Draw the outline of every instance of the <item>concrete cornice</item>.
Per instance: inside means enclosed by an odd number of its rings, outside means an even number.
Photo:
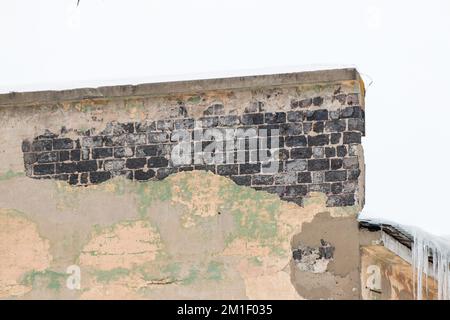
[[[127,85],[107,86],[95,88],[84,88],[56,91],[14,92],[4,94],[0,94],[0,107],[25,106],[75,101],[80,101],[86,99],[108,99],[127,98],[151,96],[160,96],[176,94],[197,93],[220,90],[227,90],[246,89],[317,83],[321,83],[351,80],[361,80],[360,76],[355,68],[346,68],[344,69],[338,69],[262,75],[210,79],[167,82],[141,84],[137,85]]]

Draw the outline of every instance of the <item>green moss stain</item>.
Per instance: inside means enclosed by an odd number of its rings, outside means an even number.
[[[64,285],[68,275],[64,273],[56,272],[48,269],[43,271],[38,271],[34,270],[29,272],[24,275],[21,281],[23,285],[35,287],[44,285],[49,289],[58,290]]]
[[[11,170],[9,170],[4,173],[0,174],[0,181],[6,181],[11,179],[17,177],[25,176],[24,172],[15,172]]]
[[[162,268],[162,272],[168,275],[172,278],[174,279],[177,278],[181,270],[181,264],[177,262],[175,262],[167,265]]]
[[[219,262],[215,261],[211,261],[208,265],[206,272],[207,274],[206,278],[210,280],[214,280],[217,281],[222,280],[223,266],[223,264]]]
[[[147,210],[150,206],[156,202],[160,202],[169,201],[172,197],[172,191],[170,183],[166,180],[162,180],[163,181],[141,183],[137,184],[135,191],[137,196],[138,206],[138,212],[141,217],[147,217]]]
[[[197,95],[195,96],[193,96],[187,99],[187,102],[192,104],[196,104],[200,103],[201,99],[201,97]]]
[[[192,267],[189,271],[189,273],[186,278],[183,279],[181,283],[184,285],[189,285],[196,281],[198,279],[199,275],[199,271],[196,267]]]
[[[130,274],[130,270],[123,268],[114,268],[116,269],[106,270],[97,270],[93,273],[95,277],[98,282],[108,283],[112,281],[117,280]]]

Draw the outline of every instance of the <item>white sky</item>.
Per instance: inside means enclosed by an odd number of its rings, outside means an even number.
[[[77,9],[75,0],[1,0],[0,5],[0,92],[54,89],[239,75],[296,71],[317,66],[356,66],[365,78],[367,89],[366,103],[367,135],[363,140],[366,158],[366,205],[362,217],[379,217],[410,225],[415,225],[435,234],[450,234],[450,175],[449,171],[450,145],[450,61],[450,1],[443,0],[413,1],[309,1],[260,0],[148,1],[81,0]]]

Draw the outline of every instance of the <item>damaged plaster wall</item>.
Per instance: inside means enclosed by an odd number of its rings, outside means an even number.
[[[13,94],[0,96],[0,297],[27,299],[52,298],[103,298],[149,299],[177,298],[322,299],[359,298],[359,247],[356,218],[364,203],[364,163],[360,138],[364,131],[364,88],[355,70],[332,70],[291,75],[279,75],[160,84],[145,86],[104,88],[102,96],[94,89],[82,89],[78,92]],[[287,150],[288,158],[280,159],[280,171],[265,176],[258,162],[258,171],[241,171],[251,164],[246,162],[224,170],[219,163],[214,168],[189,166],[177,167],[171,165],[170,154],[144,154],[136,158],[137,150],[153,144],[158,147],[170,141],[149,140],[158,130],[158,121],[198,120],[210,115],[213,123],[239,117],[239,125],[259,126],[295,127],[300,131],[284,133],[282,149]],[[81,279],[80,288],[69,288],[67,268],[74,265],[80,268]],[[86,142],[97,136],[113,136],[120,143],[108,147],[102,137],[101,144],[87,147]],[[127,167],[128,159],[120,161],[125,167],[106,164],[125,157],[145,159],[138,167]],[[141,141],[134,140],[138,127],[148,123],[151,129],[154,121],[157,129],[144,130]],[[105,134],[107,130],[131,123],[133,131]],[[133,148],[131,156],[115,155],[118,148]],[[108,150],[105,156],[95,157],[97,147]],[[96,166],[83,171],[86,160]],[[286,170],[290,163],[296,163],[295,170]],[[158,174],[162,168],[171,172],[163,175]],[[90,151],[83,160],[83,147]],[[165,165],[155,165],[154,156]],[[227,126],[235,128],[238,124],[233,122]],[[132,140],[121,140],[124,134]]]

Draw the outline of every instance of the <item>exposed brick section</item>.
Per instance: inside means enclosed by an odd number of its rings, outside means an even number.
[[[361,174],[358,148],[365,133],[364,111],[359,105],[359,95],[336,92],[332,97],[315,96],[308,98],[292,99],[283,110],[275,111],[267,103],[256,101],[249,103],[241,114],[234,112],[227,113],[226,106],[219,103],[210,105],[195,119],[188,114],[188,109],[181,102],[167,119],[150,119],[141,122],[109,123],[103,131],[89,130],[75,138],[67,138],[63,132],[59,135],[46,131],[32,140],[24,140],[21,146],[27,175],[36,179],[49,178],[65,181],[71,185],[81,185],[98,184],[120,175],[136,181],[160,180],[178,172],[196,170],[208,171],[229,178],[237,184],[272,193],[287,201],[302,205],[309,192],[323,192],[328,196],[328,206],[347,206],[355,204],[355,194],[358,190],[358,179]],[[198,140],[188,142],[191,146],[191,163],[179,166],[172,158],[172,150],[184,139],[181,133]],[[231,136],[223,139],[224,149],[215,151],[223,141],[205,133],[207,129],[224,130],[229,129],[256,129],[258,133],[252,133],[248,136]],[[205,160],[201,163],[194,162],[195,154],[208,154],[214,157],[210,163]],[[333,103],[334,107],[330,108],[328,103]],[[244,147],[238,151],[238,146]]]

